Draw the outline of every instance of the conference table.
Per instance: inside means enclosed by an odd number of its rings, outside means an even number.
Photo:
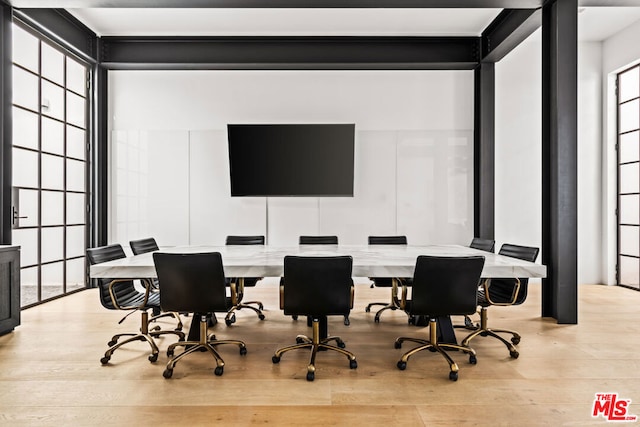
[[[284,257],[288,255],[303,256],[326,256],[349,255],[353,258],[352,277],[387,277],[396,278],[413,277],[416,260],[419,255],[444,256],[466,256],[481,255],[486,258],[481,278],[542,278],[546,276],[546,266],[458,245],[432,245],[424,246],[402,245],[307,245],[287,246],[253,245],[203,246],[178,246],[161,248],[161,252],[185,253],[221,252],[226,277],[281,277],[284,273]],[[151,252],[90,266],[90,278],[133,279],[144,279],[157,277]],[[447,325],[444,339],[455,338],[452,327]],[[393,280],[392,292],[397,293],[397,281]],[[242,290],[243,284],[241,279],[238,287]],[[322,329],[326,332],[326,323]]]

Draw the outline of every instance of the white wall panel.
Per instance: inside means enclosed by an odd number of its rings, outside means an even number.
[[[319,223],[318,219],[319,205],[319,200],[315,197],[270,197],[268,200],[268,244],[277,245],[298,245],[298,241],[300,235],[319,235]]]

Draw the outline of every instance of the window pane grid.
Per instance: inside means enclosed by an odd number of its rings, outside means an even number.
[[[87,66],[58,46],[50,43],[32,29],[13,24],[14,40],[14,95],[14,110],[22,115],[20,134],[15,131],[14,158],[21,162],[20,167],[14,167],[14,176],[18,170],[22,176],[22,183],[14,178],[14,191],[30,191],[33,197],[20,197],[16,204],[19,210],[37,209],[15,227],[16,241],[23,240],[28,243],[21,266],[23,295],[21,306],[30,306],[84,287],[86,276],[85,254],[87,230],[87,152],[88,88],[86,82]],[[74,143],[70,147],[70,135]]]

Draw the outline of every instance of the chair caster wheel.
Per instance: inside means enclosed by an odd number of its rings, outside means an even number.
[[[265,315],[263,314],[259,314],[258,316],[259,320],[263,320],[265,319]]]
[[[247,349],[244,345],[242,348],[241,346],[239,352],[241,356],[243,356],[247,354]]]
[[[107,343],[108,347],[110,347],[116,344],[117,342],[117,340],[112,340]]]
[[[180,332],[182,331],[182,327],[178,327],[173,330],[176,332]]]
[[[174,356],[174,350],[167,350],[167,357],[171,358],[172,357]]]
[[[345,348],[346,346],[344,342],[345,341],[340,340],[338,341],[337,342],[337,346],[340,348]]]
[[[305,341],[302,338],[298,337],[296,339],[296,344],[301,344]]]
[[[272,360],[273,364],[275,364],[279,363],[281,358],[277,356],[273,355],[275,356],[272,356]]]
[[[236,317],[234,313],[232,316],[225,318],[225,323],[228,327],[229,326],[236,322]]]
[[[307,381],[314,381],[315,377],[315,373],[313,372],[307,372],[307,373],[306,377]]]
[[[350,366],[349,364],[350,369],[356,369],[358,365],[356,360],[350,360]]]
[[[401,360],[397,362],[397,365],[398,369],[403,370],[405,370],[407,365],[407,363]]]
[[[375,324],[376,323],[379,323],[380,321],[379,317],[376,316],[374,319]]]
[[[152,363],[157,361],[158,357],[158,353],[154,353],[156,354],[151,354],[148,358],[149,361],[152,362]]]
[[[109,356],[105,356],[100,359],[101,364],[104,365],[108,363],[110,359],[110,357]]]
[[[519,344],[521,339],[519,338],[521,337],[513,337],[511,340],[511,341],[514,345],[518,345]]]
[[[217,366],[214,371],[214,373],[216,376],[220,376],[223,375],[223,370],[224,370],[223,366]]]
[[[400,349],[402,347],[402,343],[397,341],[395,342],[394,343],[394,348],[396,349]]]
[[[510,354],[511,358],[517,359],[519,356],[519,352],[515,351],[510,351]]]
[[[474,365],[477,364],[477,357],[474,355],[470,355],[469,358],[469,363]]]
[[[367,306],[365,309],[365,313],[366,311],[367,313],[371,311],[371,307]]]
[[[292,315],[292,319],[294,320],[298,320],[298,315]]]
[[[163,377],[166,379],[168,379],[172,377],[173,370],[171,369],[165,369],[163,373]]]
[[[263,304],[261,303],[259,303],[258,306],[259,310],[261,310],[261,312],[264,308]]]
[[[345,317],[344,320],[344,324],[345,326],[349,326],[350,325],[350,321],[349,318]]]
[[[458,379],[458,372],[451,371],[449,374],[449,379],[452,381],[457,381]]]
[[[150,330],[150,332],[154,332],[162,330],[161,329],[161,327],[160,326],[156,326]]]

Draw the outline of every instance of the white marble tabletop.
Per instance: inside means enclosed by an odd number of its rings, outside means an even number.
[[[229,277],[278,277],[283,275],[283,260],[286,255],[319,256],[352,255],[353,259],[353,277],[412,277],[416,260],[419,255],[447,256],[458,256],[481,255],[486,256],[482,277],[546,277],[546,266],[461,246],[447,245],[418,246],[390,245],[305,245],[286,247],[251,245],[239,245],[237,246],[189,246],[162,248],[162,252],[182,253],[221,252],[225,273]],[[90,278],[144,278],[157,277],[151,253],[139,255],[91,266]]]

